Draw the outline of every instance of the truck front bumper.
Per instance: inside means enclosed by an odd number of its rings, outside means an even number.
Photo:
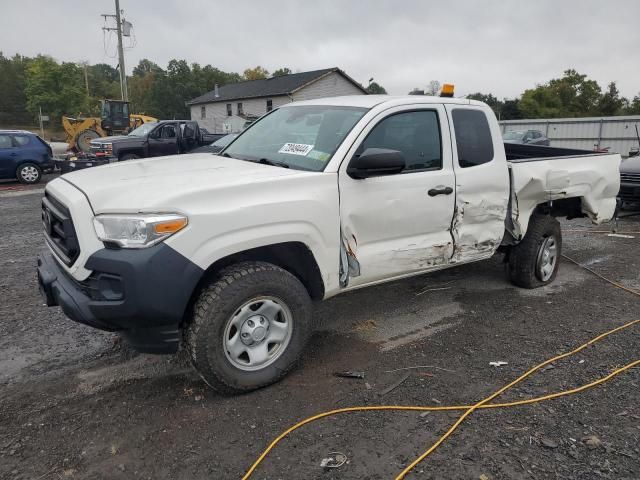
[[[39,288],[47,306],[60,306],[67,317],[75,321],[103,330],[118,332],[138,351],[149,353],[172,353],[177,351],[181,338],[181,329],[184,315],[194,290],[203,273],[200,268],[166,245],[160,244],[148,249],[138,250],[123,250],[104,249],[94,253],[86,263],[86,268],[93,272],[85,281],[79,282],[62,269],[51,253],[39,254],[37,270]]]

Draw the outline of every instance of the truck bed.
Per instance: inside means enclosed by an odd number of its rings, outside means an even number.
[[[511,209],[513,224],[512,235],[517,239],[522,237],[527,229],[529,219],[538,204],[575,198],[580,200],[580,212],[597,224],[611,220],[616,209],[616,196],[619,189],[619,167],[621,160],[620,154],[600,154],[589,151],[536,146],[505,144],[507,154],[511,185]]]
[[[505,152],[508,161],[514,162],[531,161],[536,161],[542,159],[558,158],[572,156],[601,155],[590,150],[574,149],[535,145],[504,143]]]

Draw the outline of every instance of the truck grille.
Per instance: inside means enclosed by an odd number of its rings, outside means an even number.
[[[62,262],[69,266],[78,258],[80,251],[79,245],[74,227],[69,210],[58,200],[49,194],[46,191],[42,201],[42,220],[44,228],[45,238],[47,242]]]
[[[621,173],[620,177],[622,182],[639,183],[640,183],[640,173]]]

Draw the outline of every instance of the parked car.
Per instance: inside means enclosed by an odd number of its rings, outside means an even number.
[[[228,134],[222,133],[213,133],[209,132],[206,128],[200,128],[203,146],[214,142],[227,135]]]
[[[211,144],[196,148],[190,153],[218,153],[230,144],[239,134],[227,134]]]
[[[621,182],[620,186],[619,197],[624,203],[640,203],[640,156],[634,156],[623,161],[620,167],[620,178]]]
[[[294,367],[313,331],[312,303],[351,290],[486,259],[499,251],[505,254],[510,281],[523,288],[547,286],[556,277],[563,249],[559,217],[589,217],[595,224],[612,219],[619,187],[620,155],[506,144],[521,160],[512,160],[500,138],[500,125],[487,104],[459,98],[364,96],[339,97],[289,103],[263,116],[223,151],[223,157],[206,154],[164,157],[151,162],[125,162],[75,172],[47,184],[43,201],[45,235],[50,251],[38,257],[38,281],[47,305],[60,305],[70,319],[121,334],[140,352],[175,353],[183,341],[197,371],[210,386],[225,393],[245,392],[276,382]],[[306,124],[304,136],[306,143],[295,141]]]
[[[548,146],[550,145],[550,140],[539,130],[525,130],[521,131],[508,131],[503,134],[503,141],[507,143],[526,144]]]
[[[19,130],[0,130],[0,179],[16,179],[22,183],[29,184],[39,183],[43,173],[53,170],[54,166],[52,149],[42,138],[31,132]]]
[[[107,156],[114,157],[121,161],[142,158],[155,157],[186,153],[204,144],[199,126],[196,121],[180,120],[165,120],[163,121],[146,123],[135,129],[127,135],[119,136],[104,137],[91,141],[91,153],[100,156]]]

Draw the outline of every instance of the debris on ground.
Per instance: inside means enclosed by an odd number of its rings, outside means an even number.
[[[383,396],[389,393],[394,390],[408,379],[410,375],[410,373],[406,373],[406,374],[401,377],[401,378],[379,393],[379,396]]]
[[[345,464],[347,460],[346,455],[340,452],[330,452],[328,457],[322,459],[319,465],[323,468],[338,468]]]
[[[334,376],[344,378],[349,378],[364,379],[365,377],[365,373],[361,371],[343,371],[341,372],[336,372],[335,371]]]
[[[601,440],[596,436],[594,435],[589,435],[591,436],[586,436],[581,439],[583,443],[589,447],[589,448],[594,449],[600,447],[602,444]]]
[[[492,361],[488,363],[490,366],[499,367],[506,365],[508,365],[508,362],[504,361]]]
[[[384,373],[392,373],[405,370],[417,369],[428,368],[436,369],[452,373],[456,373],[454,372],[456,371],[448,369],[432,365],[419,365],[417,366],[403,367],[391,370],[384,371]]]
[[[541,440],[541,444],[545,447],[547,448],[554,449],[558,447],[558,443],[548,438],[542,438]]]
[[[611,233],[606,236],[611,237],[621,238],[634,239],[635,237],[636,236],[621,234],[615,233]]]

